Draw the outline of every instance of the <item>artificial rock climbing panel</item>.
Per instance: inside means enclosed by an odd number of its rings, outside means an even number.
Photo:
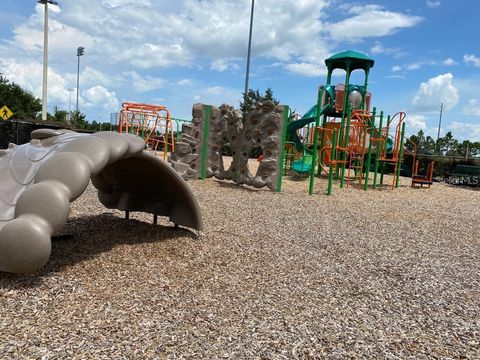
[[[276,105],[272,102],[268,101],[257,104],[254,110],[249,113],[243,118],[241,112],[228,105],[222,104],[219,108],[202,104],[194,104],[192,112],[193,119],[191,124],[184,124],[176,149],[169,159],[174,169],[186,179],[191,178],[199,178],[201,173],[204,151],[208,152],[205,158],[205,177],[215,177],[219,179],[232,180],[238,184],[245,184],[260,188],[266,186],[272,190],[276,190],[279,176],[281,176],[281,153],[284,141],[285,119],[284,113],[286,109],[283,105]],[[251,150],[256,145],[261,147],[263,158],[255,174],[251,174],[248,165],[248,161]],[[232,159],[230,167],[225,170],[221,153],[222,145],[230,144]]]

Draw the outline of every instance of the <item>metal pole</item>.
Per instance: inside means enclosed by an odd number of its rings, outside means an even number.
[[[79,92],[79,78],[80,60],[80,56],[77,50],[77,57],[78,61],[77,68],[77,81],[76,98],[76,111],[78,117],[78,110]]]
[[[373,189],[376,189],[377,185],[377,178],[379,167],[380,156],[381,152],[380,152],[383,141],[382,138],[382,134],[383,118],[384,114],[381,110],[380,115],[379,126],[377,139],[380,139],[376,141],[376,154],[375,161],[374,174],[373,185]],[[387,139],[384,140],[387,141]]]
[[[211,113],[211,106],[209,105],[205,105],[204,109],[205,111],[204,129],[203,133],[202,146],[201,172],[200,179],[204,181],[207,176],[208,156],[207,152],[208,152],[209,129],[209,125]]]
[[[47,120],[47,87],[48,65],[48,3],[46,0],[44,3],[44,42],[43,65],[43,77],[42,100],[42,120],[45,121]]]
[[[309,195],[312,195],[314,190],[315,172],[315,165],[317,164],[318,148],[318,128],[320,124],[320,109],[323,90],[319,88],[317,96],[317,110],[314,131],[313,147],[312,158],[310,173],[309,191]],[[321,164],[317,165],[321,167]]]
[[[71,109],[72,105],[72,92],[75,91],[71,88],[68,89],[69,93],[69,104],[68,121],[71,126],[72,117],[72,113]]]
[[[404,144],[405,128],[405,123],[402,123],[401,132],[401,139],[400,144],[399,157],[397,161],[397,171],[395,175],[394,173],[395,179],[395,188],[399,188],[399,180],[401,169],[401,168],[403,161]]]
[[[251,7],[251,12],[250,23],[249,34],[248,51],[247,55],[246,76],[245,83],[244,102],[248,95],[249,83],[250,62],[251,52],[252,34],[253,26],[254,6],[255,1],[253,0],[252,0]]]
[[[276,192],[281,192],[282,190],[282,180],[283,175],[282,171],[282,167],[285,161],[285,147],[287,128],[289,117],[289,108],[288,106],[284,106],[283,119],[283,126],[282,135],[281,150],[279,162],[278,167],[278,173],[277,171],[278,176],[277,183]]]
[[[443,106],[443,101],[441,104],[439,120],[439,123],[437,135],[437,151],[439,154],[440,150],[440,145],[439,140],[440,136],[441,124],[442,120]]]
[[[341,165],[341,171],[340,188],[343,188],[345,183],[345,171],[346,163],[348,156],[349,138],[351,122],[351,117],[352,109],[350,105],[350,104],[347,105],[347,118],[346,125],[343,126],[345,134],[344,138],[343,139],[343,144],[339,145],[344,149],[341,149],[342,153],[341,160],[342,160]],[[344,123],[344,120],[342,120],[342,123]]]
[[[332,133],[332,144],[330,161],[328,178],[328,182],[327,191],[326,195],[331,195],[332,191],[332,186],[334,170],[334,164],[336,156],[337,137],[337,133],[335,128]]]
[[[364,190],[367,191],[368,189],[369,178],[371,162],[372,154],[372,149],[373,143],[371,139],[374,135],[375,129],[375,127],[376,109],[374,106],[372,114],[372,118],[370,126],[370,136],[368,149],[367,156],[367,160],[365,168],[365,175]],[[360,169],[361,175],[363,170],[364,169]],[[360,178],[361,180],[361,176],[360,174]]]

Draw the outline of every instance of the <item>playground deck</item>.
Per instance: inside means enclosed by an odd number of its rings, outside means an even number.
[[[307,196],[308,182],[286,178],[281,195],[267,190],[255,190],[215,180],[189,182],[198,198],[204,214],[204,231],[197,235],[185,229],[174,230],[166,220],[154,227],[148,215],[132,213],[130,221],[125,220],[122,213],[105,209],[97,201],[92,186],[74,203],[64,235],[53,241],[53,251],[49,263],[38,274],[25,276],[0,273],[0,358],[250,358],[364,357],[369,358],[478,358],[480,345],[480,226],[478,219],[480,191],[436,183],[430,190],[410,188],[410,178],[403,178],[399,190],[367,191],[354,189],[334,190],[332,196]],[[316,181],[316,191],[325,191],[325,180]]]

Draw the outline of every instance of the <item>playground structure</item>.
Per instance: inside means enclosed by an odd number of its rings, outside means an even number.
[[[67,222],[70,204],[84,192],[91,180],[97,189],[100,202],[108,208],[125,211],[127,219],[130,211],[139,211],[153,214],[154,224],[158,215],[167,216],[173,223],[198,230],[202,230],[202,219],[199,206],[190,188],[184,181],[168,164],[144,150],[145,145],[142,139],[134,135],[111,132],[99,132],[91,135],[81,134],[68,130],[39,129],[32,132],[30,143],[17,146],[11,143],[8,149],[0,151],[0,271],[19,273],[31,273],[45,265],[49,258],[51,249],[51,236],[61,231]]]
[[[163,150],[163,155],[164,161],[167,157],[167,152],[175,150],[175,141],[173,123],[169,111],[165,106],[131,102],[123,102],[119,117],[118,131],[121,133],[129,133],[139,136],[143,138],[147,147],[155,153],[159,150]]]
[[[405,112],[400,112],[388,117],[381,111],[378,115],[376,108],[371,109],[372,96],[368,89],[368,75],[375,61],[355,51],[347,51],[332,56],[325,60],[328,69],[326,85],[319,88],[316,104],[300,119],[296,119],[287,106],[274,104],[268,101],[257,105],[256,109],[243,118],[240,112],[225,104],[217,108],[209,105],[195,104],[193,110],[193,123],[184,125],[175,151],[169,159],[173,166],[185,179],[215,177],[219,179],[230,179],[239,184],[246,184],[258,187],[267,186],[274,191],[281,191],[282,177],[289,167],[295,172],[310,176],[309,194],[313,194],[315,178],[322,175],[327,176],[328,182],[326,194],[331,195],[333,180],[339,180],[340,188],[354,186],[365,189],[383,187],[386,172],[393,173],[391,189],[398,187],[404,154],[409,153],[413,156],[412,187],[423,177],[417,173],[415,145],[410,151],[405,148]],[[260,146],[262,151],[258,172],[254,177],[248,172],[247,162],[250,151],[254,145]],[[230,144],[233,160],[231,167],[225,172],[220,148],[226,144]],[[344,84],[331,85],[332,74],[335,69],[345,70]],[[351,73],[357,70],[364,71],[364,85],[350,84]],[[433,172],[433,162],[427,170],[427,178],[431,180]],[[299,132],[303,132],[303,140],[299,136]]]
[[[399,180],[404,154],[408,151],[404,148],[405,136],[405,112],[399,112],[392,116],[385,117],[383,111],[378,115],[375,107],[370,112],[371,94],[368,90],[368,78],[370,70],[374,64],[374,60],[355,51],[347,51],[332,56],[325,60],[328,72],[326,85],[319,88],[317,102],[301,119],[291,122],[286,129],[296,150],[302,153],[300,158],[291,162],[291,168],[296,172],[310,175],[309,194],[313,194],[315,176],[323,173],[328,177],[327,194],[331,194],[333,180],[339,180],[340,188],[356,184],[365,190],[369,189],[370,172],[373,172],[372,189],[384,184],[384,175],[389,168],[393,173],[391,188],[399,187]],[[351,73],[356,70],[364,70],[364,85],[350,85]],[[332,74],[337,68],[345,71],[345,84],[331,85]],[[296,131],[309,126],[306,143],[302,143]],[[414,149],[412,153],[414,165],[416,153]],[[433,163],[428,171],[433,172]]]

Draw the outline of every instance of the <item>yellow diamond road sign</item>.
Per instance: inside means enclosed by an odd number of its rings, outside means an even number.
[[[13,112],[5,105],[1,108],[0,109],[0,117],[4,120],[8,120],[13,114]]]

